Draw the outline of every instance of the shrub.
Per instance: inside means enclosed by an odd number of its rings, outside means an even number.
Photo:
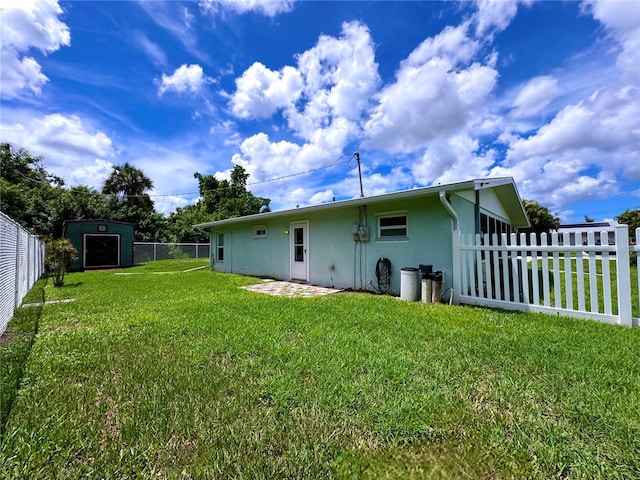
[[[65,274],[70,264],[78,258],[78,252],[71,242],[67,239],[55,239],[46,241],[46,265],[53,278],[53,282],[54,286],[59,287],[64,285],[64,280]]]

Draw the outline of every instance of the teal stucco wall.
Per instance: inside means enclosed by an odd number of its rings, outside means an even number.
[[[212,267],[219,271],[279,279],[291,279],[291,223],[308,222],[308,239],[307,252],[309,283],[340,288],[371,289],[371,283],[377,285],[375,270],[378,259],[385,256],[392,264],[391,293],[398,294],[400,289],[401,268],[429,264],[436,270],[442,270],[445,275],[445,288],[451,287],[452,255],[452,218],[436,195],[409,199],[399,199],[362,206],[340,206],[297,214],[295,210],[283,216],[254,218],[215,227],[211,237]],[[405,238],[390,239],[380,238],[378,231],[378,218],[395,214],[407,216],[407,234]],[[459,217],[461,231],[473,233],[475,229],[474,204],[454,193],[450,200]],[[354,242],[352,232],[352,224],[365,224],[369,229],[369,241]],[[224,234],[224,261],[216,260],[218,233]],[[254,238],[254,226],[266,230],[266,237]]]
[[[133,257],[134,225],[130,223],[101,220],[82,220],[80,221],[67,221],[64,225],[64,232],[63,236],[71,241],[78,252],[78,258],[72,266],[72,270],[84,270],[87,251],[85,240],[87,235],[100,236],[115,236],[119,237],[119,252],[118,265],[106,265],[110,267],[129,267],[133,265]]]

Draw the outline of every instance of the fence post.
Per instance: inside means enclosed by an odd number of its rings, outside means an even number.
[[[615,226],[615,235],[617,272],[618,314],[618,324],[626,326],[633,327],[633,321],[631,301],[631,286],[629,241],[628,226],[623,224],[619,224]]]
[[[456,305],[460,305],[461,285],[461,276],[462,272],[461,263],[461,232],[458,230],[452,230],[452,266],[453,270],[452,275],[452,303]]]

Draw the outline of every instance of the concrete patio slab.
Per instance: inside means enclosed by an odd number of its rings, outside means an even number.
[[[310,297],[335,293],[343,290],[307,284],[285,281],[265,281],[264,283],[240,287],[250,291],[268,294],[273,296],[294,297]]]

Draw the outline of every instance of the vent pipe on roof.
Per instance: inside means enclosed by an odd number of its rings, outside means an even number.
[[[439,194],[440,201],[445,208],[451,216],[454,222],[454,228],[453,226],[454,231],[457,231],[459,226],[459,219],[458,215],[453,208],[449,201],[446,197],[446,191],[440,191]]]

